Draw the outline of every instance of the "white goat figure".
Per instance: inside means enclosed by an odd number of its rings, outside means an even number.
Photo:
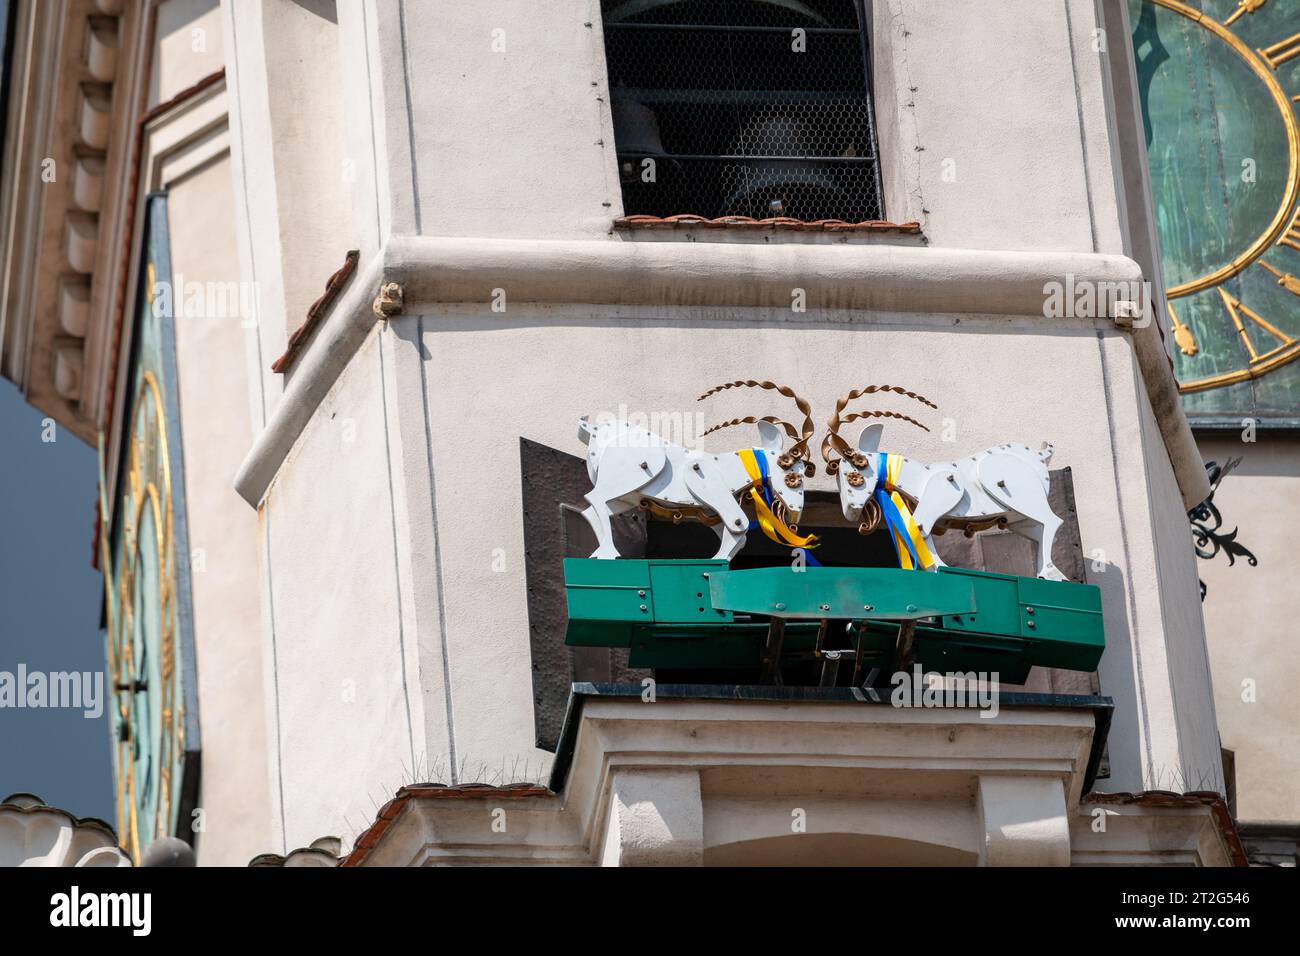
[[[838,434],[841,425],[860,418],[895,418],[929,430],[910,417],[890,411],[855,412],[841,419],[840,414],[849,402],[869,392],[894,392],[935,408],[927,399],[896,386],[870,386],[853,391],[837,403],[821,448],[829,474],[836,475],[843,514],[849,521],[861,521],[864,508],[875,517],[859,526],[864,533],[874,528],[880,520],[876,495],[878,487],[916,502],[912,517],[936,567],[943,566],[931,537],[938,526],[979,530],[994,526],[1006,528],[1037,543],[1037,578],[1066,580],[1051,560],[1054,537],[1062,522],[1048,504],[1049,477],[1046,465],[1054,450],[1046,442],[1038,452],[1022,444],[1001,444],[956,461],[928,465],[900,455],[888,455],[878,452],[884,423],[869,424],[859,435],[856,450]]]
[[[620,556],[614,544],[611,525],[612,516],[637,507],[671,513],[676,521],[689,516],[711,525],[721,540],[715,558],[730,560],[744,547],[750,524],[736,497],[755,485],[740,452],[716,454],[687,449],[647,430],[620,420],[592,424],[584,418],[579,422],[578,437],[588,446],[587,467],[594,488],[585,496],[588,506],[582,513],[595,533],[599,545],[590,557],[612,559]],[[761,446],[754,449],[755,461],[762,455],[775,515],[793,531],[804,506],[804,478],[814,473],[807,444],[815,431],[809,405],[788,388],[771,383],[746,380],[727,383],[704,393],[699,401],[727,388],[752,387],[775,390],[794,400],[805,418],[801,432],[774,416],[737,418],[708,429],[704,434],[742,423],[757,424]],[[794,442],[787,451],[784,447],[783,432]]]

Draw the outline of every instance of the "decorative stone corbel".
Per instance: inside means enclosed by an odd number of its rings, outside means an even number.
[[[985,833],[984,846],[980,856],[980,866],[1069,866],[1071,861],[1069,824],[1063,782],[1055,777],[1041,776],[981,776],[978,781],[977,808]]]
[[[611,783],[602,862],[603,866],[701,866],[703,859],[703,809],[698,770],[688,769],[620,770],[614,772]]]

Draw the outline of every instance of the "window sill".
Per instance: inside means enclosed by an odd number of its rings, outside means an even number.
[[[613,229],[623,231],[660,230],[683,231],[702,229],[749,233],[818,233],[840,235],[897,235],[922,236],[920,222],[897,223],[875,220],[854,223],[833,219],[805,221],[781,217],[759,220],[743,216],[726,216],[710,219],[694,214],[680,214],[668,217],[641,215],[619,217],[613,221]]]

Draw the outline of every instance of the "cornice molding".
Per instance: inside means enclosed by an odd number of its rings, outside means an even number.
[[[1118,255],[1065,252],[1011,252],[889,245],[750,244],[694,243],[685,256],[682,244],[587,240],[525,240],[395,236],[361,269],[303,349],[265,429],[258,435],[237,476],[234,487],[254,508],[260,504],[279,468],[318,406],[381,316],[392,312],[374,301],[381,289],[400,289],[402,314],[435,314],[450,304],[488,304],[494,288],[507,288],[511,304],[586,304],[633,308],[790,309],[792,289],[804,288],[808,311],[855,312],[885,317],[917,313],[1031,317],[1045,323],[1110,323],[1132,332],[1139,363],[1183,496],[1194,505],[1208,494],[1203,468],[1178,398],[1176,384],[1154,322],[1134,327],[1131,318],[1053,319],[1044,318],[1045,285],[1073,276],[1075,283],[1112,284],[1142,282],[1141,268],[1131,259]]]
[[[91,867],[130,867],[131,861],[118,845],[117,837],[110,825],[96,818],[79,818],[66,811],[49,806],[36,795],[16,792],[0,800],[0,866]]]
[[[0,232],[5,238],[0,261],[0,372],[19,386],[28,401],[85,440],[94,442],[99,398],[92,380],[95,307],[111,286],[103,275],[107,249],[103,238],[116,217],[119,178],[128,145],[120,129],[132,116],[139,76],[139,32],[147,18],[147,6],[138,0],[18,0],[10,110],[5,140],[5,177],[0,196]]]
[[[1068,862],[1068,811],[1079,803],[1096,721],[1090,709],[1047,706],[1006,708],[992,721],[975,710],[957,708],[909,709],[866,700],[675,699],[667,691],[651,708],[642,703],[639,684],[628,696],[588,699],[576,721],[572,759],[564,786],[550,792],[536,785],[403,788],[356,843],[343,865],[592,864],[699,863],[703,851],[748,838],[789,835],[789,807],[769,815],[752,815],[774,776],[871,775],[879,786],[846,797],[847,789],[798,794],[809,820],[836,831],[930,844],[996,865],[1008,860],[980,852],[991,834],[1034,862]],[[727,779],[729,788],[708,793],[716,825],[711,834],[691,834],[689,825],[668,833],[655,825],[660,817],[688,823],[693,811],[698,822],[702,794],[697,781],[706,772]],[[627,814],[626,790],[652,797],[659,811],[648,819]],[[502,835],[481,826],[485,808],[508,807],[510,832]],[[1000,814],[979,806],[972,789],[1002,783]],[[1053,831],[1018,827],[1017,809],[1045,813]],[[911,817],[895,817],[896,810],[926,807],[929,830],[918,835]],[[1025,801],[1044,785],[1056,801]],[[846,831],[824,821],[833,819],[852,828]],[[943,807],[942,822],[930,811]]]

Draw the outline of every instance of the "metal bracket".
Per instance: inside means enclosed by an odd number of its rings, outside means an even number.
[[[785,633],[785,619],[773,617],[769,624],[768,634],[762,657],[761,683],[781,685],[781,677],[779,665]]]

